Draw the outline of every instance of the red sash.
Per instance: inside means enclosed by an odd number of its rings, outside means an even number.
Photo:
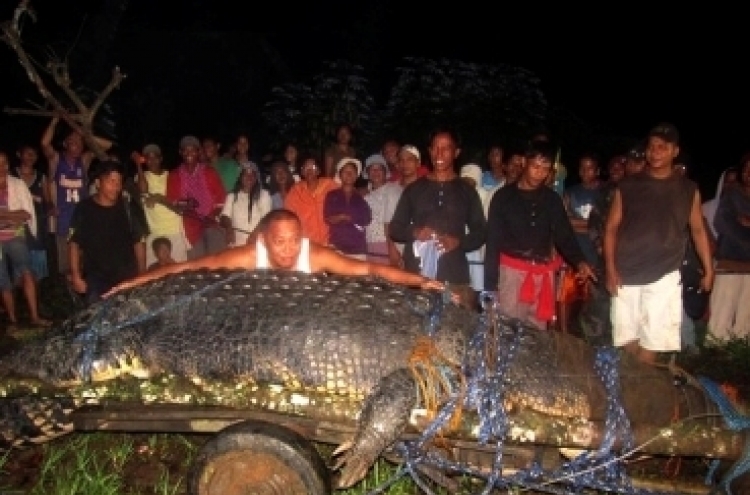
[[[537,301],[537,296],[534,290],[534,275],[542,275],[541,287],[538,295],[538,303],[536,311],[536,317],[542,321],[549,321],[555,316],[555,301],[553,285],[553,273],[562,266],[562,259],[558,257],[553,258],[550,262],[542,264],[538,263],[534,263],[502,254],[500,254],[499,261],[499,265],[526,272],[526,275],[522,283],[519,292],[518,299],[519,303],[532,304]]]

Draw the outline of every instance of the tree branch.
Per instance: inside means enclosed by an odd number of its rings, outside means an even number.
[[[93,117],[107,98],[108,98],[114,89],[118,88],[123,79],[127,76],[120,71],[119,67],[114,67],[111,80],[98,96],[89,109],[93,121]]]
[[[19,31],[12,22],[3,22],[0,26],[2,40],[15,52],[21,65],[26,72],[28,78],[51,108],[47,109],[38,104],[36,109],[4,108],[5,113],[13,115],[21,115],[45,117],[59,116],[76,132],[82,136],[88,146],[100,159],[104,159],[107,155],[93,132],[93,125],[96,114],[114,89],[118,88],[125,76],[117,66],[113,71],[112,78],[89,107],[71,85],[70,73],[67,62],[55,60],[53,55],[49,55],[49,61],[46,66],[54,83],[65,95],[76,109],[73,114],[48,88],[36,67],[37,63],[28,55],[22,46]],[[40,65],[41,71],[45,69]]]
[[[89,111],[83,102],[71,87],[71,81],[67,64],[63,62],[55,62],[49,61],[48,66],[56,85],[61,88],[82,115],[86,115]]]
[[[56,112],[48,110],[38,110],[18,108],[5,107],[3,111],[7,114],[12,115],[21,115],[41,117],[47,117],[51,118],[58,115]]]

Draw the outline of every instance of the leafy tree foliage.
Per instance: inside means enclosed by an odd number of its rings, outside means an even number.
[[[278,148],[286,141],[297,141],[304,148],[314,151],[322,152],[330,143],[338,126],[344,123],[352,126],[360,143],[365,143],[371,139],[378,124],[378,112],[362,66],[338,60],[326,62],[323,70],[308,83],[290,83],[274,87],[271,92],[271,98],[264,106],[263,112],[268,134],[271,138],[271,145]]]
[[[445,59],[405,58],[398,72],[398,79],[393,88],[385,109],[384,120],[385,130],[391,134],[405,136],[424,135],[437,125],[450,125],[462,134],[465,148],[483,148],[493,141],[514,139],[525,137],[545,120],[547,104],[538,79],[533,73],[521,68],[504,65],[492,65]]]

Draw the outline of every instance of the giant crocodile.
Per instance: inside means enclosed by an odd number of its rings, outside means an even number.
[[[350,486],[363,477],[375,460],[408,428],[410,413],[422,400],[413,366],[416,345],[430,332],[431,352],[445,363],[460,365],[466,357],[469,341],[477,330],[480,316],[455,304],[440,305],[440,294],[408,289],[379,280],[270,271],[198,270],[171,275],[116,294],[79,312],[37,340],[30,341],[0,360],[0,448],[44,441],[70,431],[69,415],[77,407],[89,401],[117,398],[153,403],[219,404],[240,407],[259,407],[331,419],[358,420],[357,434],[341,450],[339,486]],[[604,420],[607,414],[607,392],[592,370],[594,350],[583,341],[564,334],[543,332],[501,318],[497,323],[496,343],[518,346],[505,374],[503,402],[508,410],[530,409],[553,417]],[[671,372],[626,360],[621,363],[622,402],[632,422],[666,426],[675,418],[711,409],[699,386],[676,388]],[[287,392],[285,403],[266,400],[269,387]]]

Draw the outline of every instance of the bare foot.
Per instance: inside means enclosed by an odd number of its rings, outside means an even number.
[[[51,321],[41,318],[37,318],[30,321],[31,325],[36,326],[43,327],[48,328],[46,327],[51,327],[53,323]]]

